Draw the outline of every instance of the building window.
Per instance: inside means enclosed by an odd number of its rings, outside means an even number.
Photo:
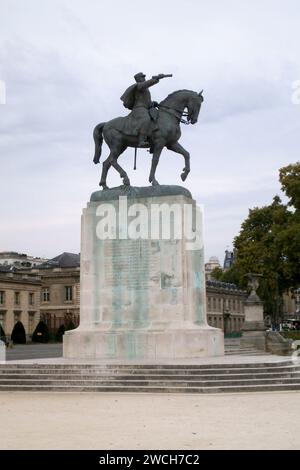
[[[228,308],[231,309],[231,299],[229,299],[228,302]]]
[[[222,301],[220,297],[218,300],[219,307],[218,308],[218,309],[221,313],[222,310]]]
[[[234,298],[233,303],[233,311],[237,310],[236,309],[236,302]]]
[[[216,308],[216,298],[213,298],[213,309],[215,312]]]
[[[208,310],[211,310],[211,299],[212,298],[208,297]]]
[[[14,295],[15,305],[19,305],[20,303],[20,292],[15,292]]]
[[[42,291],[42,301],[45,302],[49,302],[50,300],[50,293],[48,288],[43,288]]]
[[[34,305],[35,302],[34,293],[29,293],[29,305]]]
[[[0,291],[0,305],[4,305],[5,303],[5,291]]]
[[[66,286],[65,289],[65,301],[72,301],[73,299],[73,291],[72,286]]]

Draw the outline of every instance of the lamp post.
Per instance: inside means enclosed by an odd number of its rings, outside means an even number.
[[[228,334],[228,322],[230,317],[230,313],[228,307],[225,307],[223,311],[223,316],[224,332],[224,336],[227,332]]]

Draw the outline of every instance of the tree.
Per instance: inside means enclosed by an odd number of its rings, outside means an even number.
[[[211,275],[212,279],[219,280],[219,281],[234,284],[238,287],[243,288],[245,287],[245,283],[244,283],[242,278],[241,278],[239,270],[235,262],[230,268],[224,271],[220,268],[216,267],[211,273]]]
[[[290,200],[288,204],[294,207],[298,212],[300,209],[300,162],[295,163],[297,164],[292,164],[282,168],[279,171],[279,178],[282,188],[286,195]]]
[[[48,328],[45,322],[41,321],[40,321],[36,327],[34,332],[32,336],[32,341],[35,342],[44,343],[48,343],[50,337]]]
[[[62,339],[65,331],[65,327],[62,323],[58,329],[55,337],[56,341],[61,342],[62,342]]]
[[[281,168],[279,172],[282,188],[289,200],[287,204],[283,204],[279,196],[274,196],[272,204],[259,208],[250,209],[248,217],[242,224],[240,234],[234,239],[234,246],[236,250],[236,261],[234,265],[234,271],[238,278],[238,285],[245,285],[244,275],[248,272],[255,272],[263,275],[260,285],[259,294],[264,302],[266,312],[277,319],[281,313],[283,292],[298,287],[300,282],[300,162]]]
[[[26,335],[24,327],[21,321],[17,321],[14,327],[11,335],[11,339],[14,343],[19,344],[26,344]]]
[[[71,330],[76,328],[76,327],[72,320],[70,320],[65,329],[66,331]]]
[[[211,273],[211,277],[216,280],[221,280],[223,275],[223,270],[219,267],[217,267],[213,269]]]
[[[0,326],[0,339],[3,338],[5,338],[5,333],[3,329],[1,323]]]

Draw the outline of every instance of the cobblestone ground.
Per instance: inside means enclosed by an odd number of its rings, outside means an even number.
[[[7,449],[300,449],[300,396],[300,392],[261,393],[226,395],[214,395],[110,394],[101,394],[0,392],[0,449]]]

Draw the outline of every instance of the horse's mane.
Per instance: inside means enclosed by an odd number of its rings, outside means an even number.
[[[173,98],[173,96],[183,92],[187,92],[197,94],[197,93],[191,90],[185,89],[180,89],[182,90],[178,90],[171,93],[162,101],[158,104],[162,105],[166,103],[168,101]]]

